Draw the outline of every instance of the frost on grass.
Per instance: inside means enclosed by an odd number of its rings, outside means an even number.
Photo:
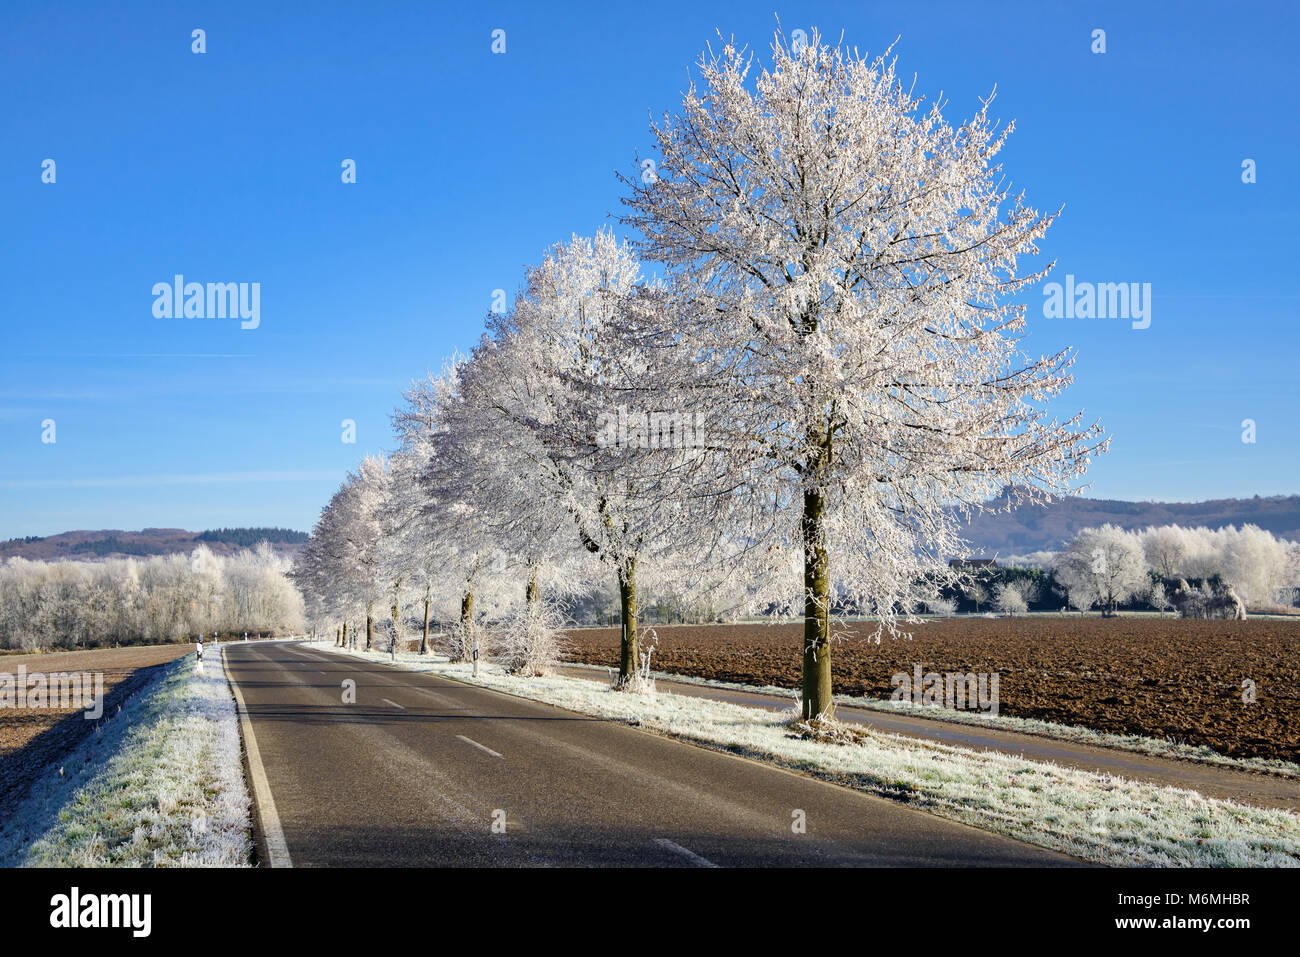
[[[870,730],[823,717],[807,719],[796,714],[788,726],[788,736],[795,739],[830,744],[869,744],[873,740]]]
[[[515,678],[494,667],[483,668],[476,679],[467,665],[399,654],[397,665],[449,677],[591,715],[626,722],[712,748],[759,759],[911,805],[937,815],[1104,864],[1126,866],[1300,866],[1300,816],[1284,811],[1254,808],[1184,790],[990,752],[979,751],[858,728],[841,743],[828,741],[825,734],[801,736],[792,714],[661,692],[651,696],[616,693],[600,682],[568,677]]]
[[[237,714],[220,657],[214,655],[200,665],[189,655],[167,666],[159,677],[130,699],[60,763],[49,767],[24,800],[6,812],[0,827],[0,866],[248,866],[251,854],[250,801],[244,780]]]
[[[1187,744],[1135,734],[1123,734],[1011,715],[929,708],[906,701],[838,694],[833,697],[837,704],[865,710],[905,714],[911,717],[948,724],[963,724],[1120,750],[1284,777],[1300,779],[1300,765],[1282,760],[1255,757],[1241,758],[1225,755],[1206,746]],[[799,699],[800,690],[770,685],[755,685],[676,673],[653,671],[651,676],[665,681],[793,699]],[[565,668],[598,671],[606,670],[600,666],[565,661]]]

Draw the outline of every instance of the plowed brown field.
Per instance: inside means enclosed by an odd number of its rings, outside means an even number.
[[[97,722],[85,719],[84,712],[76,709],[0,707],[0,807],[7,807],[28,788],[33,778],[92,731]],[[194,644],[184,643],[42,654],[8,655],[0,657],[0,671],[17,677],[20,665],[26,667],[28,675],[38,672],[48,675],[58,672],[102,673],[105,701],[104,718],[111,717],[119,703],[142,686],[154,668],[194,650]],[[217,653],[216,646],[208,645],[207,654]]]
[[[1241,622],[1148,617],[1027,617],[1019,618],[954,618],[909,627],[913,637],[868,641],[873,625],[852,623],[836,626],[842,637],[833,647],[832,666],[836,693],[888,698],[893,688],[890,677],[920,664],[924,671],[999,673],[1000,713],[1120,733],[1132,733],[1210,747],[1224,754],[1300,761],[1300,622],[1258,619]],[[773,625],[656,626],[658,641],[652,664],[655,670],[739,683],[799,687],[801,624]],[[618,629],[580,629],[569,632],[573,661],[617,667]],[[1249,705],[1243,701],[1243,680],[1253,680],[1257,700]]]

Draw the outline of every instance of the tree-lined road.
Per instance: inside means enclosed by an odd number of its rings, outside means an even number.
[[[253,771],[260,855],[271,862],[307,866],[783,866],[816,865],[1054,866],[1077,864],[1076,860],[856,792],[740,758],[687,745],[625,726],[456,682],[299,645],[243,643],[226,646],[226,670],[238,690],[253,738],[245,744],[265,775]],[[344,681],[356,681],[355,703],[344,703]],[[797,811],[806,819],[806,834],[793,832]]]

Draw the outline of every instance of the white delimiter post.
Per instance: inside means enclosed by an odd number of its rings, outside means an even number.
[[[478,678],[479,672],[479,650],[477,638],[475,636],[472,656],[473,660],[473,675]]]

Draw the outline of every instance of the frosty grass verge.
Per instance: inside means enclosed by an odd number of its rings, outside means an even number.
[[[0,866],[249,866],[251,853],[250,800],[244,780],[238,719],[220,655],[211,653],[200,666],[190,654],[176,660],[84,740],[61,763],[49,766],[20,805],[6,810],[0,829]]]
[[[807,773],[908,804],[937,815],[1104,864],[1126,866],[1300,866],[1300,817],[1285,811],[1254,808],[1182,790],[990,752],[981,752],[869,730],[869,743],[858,745],[825,744],[793,738],[786,724],[795,715],[668,693],[637,695],[607,690],[606,683],[571,677],[515,678],[488,664],[475,679],[470,664],[451,664],[444,658],[404,652],[397,655],[396,666],[444,676],[607,719],[632,722],[645,729]],[[318,642],[314,648],[384,663],[391,661],[387,653],[340,649]]]
[[[973,714],[949,709],[937,710],[916,705],[912,702],[836,694],[835,703],[857,709],[899,714],[926,720],[975,726],[1120,750],[1300,780],[1300,765],[1276,759],[1231,757],[1209,748],[1133,734],[1127,735],[1099,731],[1088,728],[1008,715]],[[793,689],[768,685],[750,685],[653,670],[650,677],[659,680],[798,700],[799,692]],[[597,672],[604,675],[610,670],[606,667],[581,663],[565,662],[562,667]]]

